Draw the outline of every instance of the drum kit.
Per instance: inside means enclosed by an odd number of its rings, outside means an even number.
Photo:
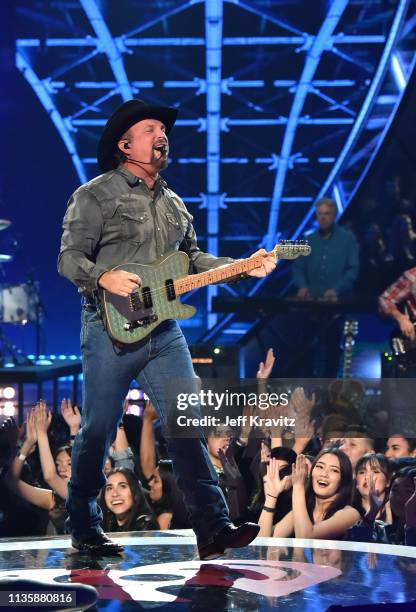
[[[14,285],[4,283],[0,283],[0,324],[7,323],[21,325],[25,325],[30,322],[36,322],[37,326],[39,325],[39,297],[37,285],[32,281]],[[15,358],[20,352],[14,345],[10,343],[4,334],[4,332],[0,327],[0,363],[3,361],[2,354],[5,348]],[[13,255],[0,254],[0,271],[3,265],[13,261]],[[11,221],[6,219],[0,219],[0,231],[5,230],[11,225]],[[2,352],[1,344],[4,347]],[[3,272],[4,277],[7,275]]]

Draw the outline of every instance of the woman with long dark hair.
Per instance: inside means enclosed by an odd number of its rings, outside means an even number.
[[[375,494],[378,499],[378,503],[380,508],[375,518],[389,524],[393,521],[389,501],[389,489],[393,471],[391,462],[382,453],[367,453],[360,458],[355,468],[355,485],[353,497],[353,505],[359,512],[361,516],[365,516],[370,510],[372,503],[370,497],[373,488]]]
[[[26,424],[26,438],[20,450],[20,454],[13,461],[5,480],[8,487],[16,494],[37,507],[48,511],[52,526],[48,533],[64,533],[64,525],[67,514],[65,506],[68,482],[71,476],[71,459],[72,447],[68,445],[58,448],[53,455],[50,448],[47,431],[50,421],[45,402],[41,401],[38,406],[29,413]],[[43,479],[51,489],[37,487],[27,483],[21,477],[23,466],[27,456],[33,452],[38,444],[41,463]]]
[[[258,463],[258,471],[256,487],[252,497],[248,512],[249,520],[258,521],[261,513],[265,504],[267,505],[266,500],[263,481],[266,475],[267,466],[271,458],[276,459],[281,481],[286,476],[291,476],[292,470],[292,464],[295,463],[297,455],[292,449],[283,446],[279,446],[271,449],[268,457],[263,457],[267,460]],[[280,494],[280,498],[273,519],[273,523],[277,523],[281,519],[292,509],[292,491],[291,478],[287,478],[285,488]]]
[[[101,492],[100,503],[103,513],[103,526],[106,531],[135,531],[158,530],[158,524],[150,508],[143,491],[137,479],[132,471],[127,468],[116,468],[108,474],[107,481]]]
[[[292,510],[273,527],[273,520],[278,498],[285,487],[285,477],[282,481],[274,459],[270,461],[264,481],[266,502],[259,520],[261,529],[259,535],[264,536],[289,537],[293,535],[300,538],[339,539],[343,537],[347,530],[359,521],[360,516],[357,510],[351,506],[352,488],[352,467],[348,458],[339,448],[328,448],[322,450],[313,462],[309,478],[306,457],[299,455],[292,467]]]
[[[191,527],[190,521],[188,515],[181,493],[177,486],[173,472],[172,462],[169,460],[160,460],[157,467],[148,481],[149,490],[149,503],[153,513],[156,517],[160,530],[173,529],[186,529]]]

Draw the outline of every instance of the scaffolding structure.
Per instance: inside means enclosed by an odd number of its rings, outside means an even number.
[[[315,0],[187,0],[37,0],[35,10],[31,1],[18,1],[19,35],[16,44],[16,63],[61,136],[81,183],[98,174],[95,155],[99,135],[109,115],[122,102],[136,96],[157,104],[178,106],[181,114],[172,133],[170,167],[164,175],[171,187],[181,195],[194,216],[201,248],[215,254],[243,257],[262,247],[270,250],[279,239],[297,239],[314,228],[313,202],[326,194],[334,198],[341,216],[364,179],[394,117],[416,61],[416,10],[411,0]],[[229,315],[220,319],[210,311],[211,299],[220,292],[257,294],[263,290],[264,279],[247,285],[211,286],[188,297],[200,310],[200,316],[187,322],[207,340],[241,337],[248,329]]]

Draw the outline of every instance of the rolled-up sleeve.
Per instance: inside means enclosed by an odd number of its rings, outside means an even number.
[[[379,306],[382,313],[386,315],[398,315],[400,312],[397,305],[408,300],[412,293],[413,283],[409,271],[404,274],[384,291],[379,298]]]
[[[102,212],[98,202],[94,195],[86,189],[80,189],[74,193],[68,203],[68,207],[63,222],[63,232],[58,260],[58,272],[76,285],[81,293],[91,293],[97,289],[98,279],[107,269],[95,263],[94,252],[102,234],[103,224]]]

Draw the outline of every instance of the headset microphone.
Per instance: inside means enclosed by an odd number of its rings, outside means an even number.
[[[134,159],[130,157],[128,157],[126,162],[131,162],[140,164],[151,165],[152,165],[154,161],[146,162],[139,160]],[[167,152],[169,148],[165,145],[160,145],[156,148],[155,146],[155,149],[162,153],[164,156]],[[130,147],[129,143],[125,142],[123,146],[124,149],[129,149]]]
[[[146,162],[134,159],[130,157],[128,157],[127,160],[127,162],[139,163],[140,164],[152,165],[154,161]]]

